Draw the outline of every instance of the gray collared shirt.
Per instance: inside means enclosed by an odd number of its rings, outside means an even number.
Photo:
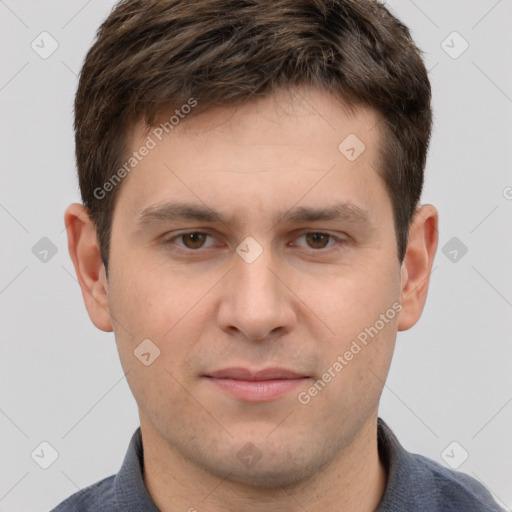
[[[436,462],[421,455],[408,452],[401,446],[396,437],[384,421],[378,417],[378,449],[387,471],[387,485],[381,501],[375,512],[503,512],[487,490],[475,479],[461,472],[449,470]],[[119,472],[75,493],[50,512],[160,512],[152,500],[145,486],[143,476],[143,446],[139,427],[132,436],[125,458]]]

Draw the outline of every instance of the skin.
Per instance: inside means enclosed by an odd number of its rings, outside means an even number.
[[[393,354],[397,332],[411,328],[422,315],[438,240],[438,211],[431,205],[422,205],[416,212],[403,265],[398,260],[391,202],[378,173],[379,118],[373,110],[359,107],[351,111],[324,90],[303,87],[292,94],[283,92],[236,107],[211,109],[183,121],[139,163],[123,182],[114,210],[108,282],[100,256],[94,227],[82,205],[70,204],[65,214],[70,252],[91,320],[101,331],[114,331],[121,362],[138,405],[144,449],[145,483],[159,510],[238,511],[282,511],[373,511],[382,498],[387,475],[377,450],[377,408]],[[249,402],[230,396],[202,375],[234,365],[253,368],[285,367],[308,377],[294,390],[269,402]],[[168,201],[194,202],[233,217],[225,223],[190,220],[166,221],[140,226],[135,222],[142,209]],[[395,303],[403,308],[307,405],[299,403],[297,394],[310,388],[365,329],[374,324]],[[373,227],[341,220],[292,223],[275,221],[295,206],[321,207],[348,200],[367,211]],[[337,149],[348,134],[356,134],[367,148],[353,163]],[[146,367],[132,353],[143,339],[151,339],[161,355]],[[247,236],[254,237],[264,252],[249,264],[234,251]],[[249,468],[236,455],[249,442],[255,446],[262,457]],[[171,237],[183,230],[207,233],[204,243]],[[146,139],[141,123],[133,129],[129,146],[135,151]],[[299,230],[327,233],[341,239],[312,239]]]

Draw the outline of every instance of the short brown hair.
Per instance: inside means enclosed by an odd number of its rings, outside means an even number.
[[[96,227],[103,262],[107,268],[113,210],[121,185],[98,199],[98,192],[125,162],[128,130],[141,119],[151,128],[158,115],[195,98],[203,110],[213,106],[231,105],[274,92],[278,89],[304,85],[315,85],[333,93],[349,105],[363,105],[376,109],[382,122],[379,173],[384,180],[393,208],[399,262],[403,261],[407,244],[409,227],[422,192],[424,170],[432,123],[430,82],[420,53],[407,28],[378,1],[365,0],[122,0],[98,29],[96,40],[87,55],[81,72],[75,102],[75,135],[77,168],[82,199]]]

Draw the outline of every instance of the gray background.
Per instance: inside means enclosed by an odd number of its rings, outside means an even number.
[[[68,252],[63,217],[65,206],[79,200],[75,174],[72,105],[81,63],[98,27],[115,3],[107,0],[71,1],[0,0],[0,42],[2,50],[0,73],[0,139],[1,143],[0,222],[3,249],[0,253],[0,303],[2,338],[0,404],[0,511],[46,511],[77,490],[118,471],[138,419],[137,411],[118,359],[113,334],[96,330],[87,315]],[[433,203],[440,211],[440,243],[434,266],[427,304],[420,322],[409,331],[399,333],[396,352],[379,411],[407,449],[446,464],[441,455],[453,440],[460,444],[447,452],[456,461],[466,449],[470,457],[458,468],[483,482],[504,507],[512,508],[512,381],[511,377],[512,249],[512,176],[509,169],[512,126],[511,0],[480,0],[396,0],[387,4],[408,26],[425,55],[434,91],[435,126],[428,163],[423,203]],[[30,47],[33,40],[42,47],[40,33],[46,31],[59,43],[56,51],[45,60]],[[44,236],[51,240],[58,252],[43,263],[31,250]],[[59,453],[56,461],[46,470],[37,465],[49,461],[50,449],[39,446],[45,440]],[[463,54],[464,41],[452,33],[456,30],[469,45]],[[45,50],[51,49],[50,40],[45,39]],[[30,457],[35,448],[42,457]],[[462,243],[468,251],[462,256]]]

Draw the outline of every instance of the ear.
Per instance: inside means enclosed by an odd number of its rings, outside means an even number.
[[[406,253],[401,269],[401,296],[402,310],[399,317],[398,330],[403,331],[412,327],[420,319],[426,300],[432,267],[438,244],[438,213],[434,205],[426,204],[417,209],[409,230],[409,236]]]
[[[105,269],[101,259],[98,241],[95,227],[89,216],[88,210],[84,205],[73,203],[66,209],[64,218],[68,240],[68,250],[74,265],[78,281],[81,288],[85,305],[91,320],[98,329],[108,332],[113,331],[107,293],[107,283]]]

